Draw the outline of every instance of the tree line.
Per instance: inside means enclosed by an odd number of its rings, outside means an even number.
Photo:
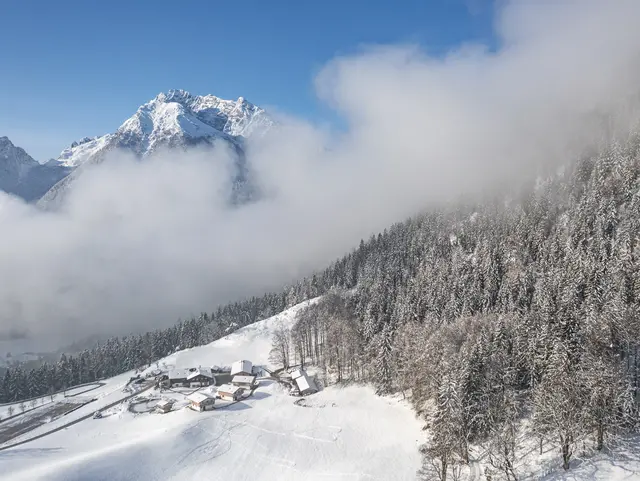
[[[578,448],[587,445],[601,451],[625,433],[636,429],[638,423],[640,318],[640,139],[633,137],[624,143],[614,142],[598,154],[585,158],[509,199],[502,197],[479,204],[462,204],[430,212],[391,227],[336,263],[334,289],[319,303],[304,310],[288,336],[294,363],[304,359],[318,364],[329,379],[373,382],[380,393],[403,392],[427,423],[431,438],[425,447],[424,479],[458,479],[461,467],[470,462],[470,445],[483,445],[488,455],[488,476],[517,480],[517,456],[524,418],[531,420],[528,433],[538,439],[540,450],[547,444],[557,447],[562,465],[567,470]]]

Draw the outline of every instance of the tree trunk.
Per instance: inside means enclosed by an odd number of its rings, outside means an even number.
[[[441,473],[440,477],[441,481],[446,481],[447,475],[447,471],[448,465],[446,455],[443,455],[442,459],[441,460]]]
[[[565,471],[569,470],[570,459],[571,455],[570,448],[568,441],[564,441],[562,444],[562,452],[563,464],[563,468]]]
[[[602,424],[603,423],[599,423],[597,429],[597,443],[596,447],[598,451],[601,451],[603,448],[604,428]]]

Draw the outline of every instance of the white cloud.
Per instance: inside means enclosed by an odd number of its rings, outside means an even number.
[[[273,287],[326,264],[370,234],[430,204],[520,179],[544,165],[565,161],[597,139],[593,114],[622,114],[621,106],[636,108],[629,99],[640,87],[640,31],[633,22],[640,17],[640,1],[508,1],[497,16],[497,28],[504,45],[495,53],[479,45],[467,45],[443,58],[432,58],[413,45],[378,47],[332,61],[317,78],[318,92],[348,120],[348,132],[335,136],[297,119],[286,119],[278,132],[249,145],[249,158],[258,181],[268,196],[260,202],[231,210],[225,207],[223,179],[228,177],[229,156],[224,152],[165,153],[140,165],[123,156],[81,177],[62,213],[43,213],[6,198],[0,204],[0,270],[4,279],[0,294],[0,324],[5,331],[26,326],[36,336],[78,336],[101,332],[119,332],[165,325],[181,315],[212,309],[218,302]]]

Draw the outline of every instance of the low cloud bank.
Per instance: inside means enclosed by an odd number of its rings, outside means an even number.
[[[600,141],[604,118],[609,128],[626,125],[635,113],[640,82],[640,31],[635,24],[640,15],[639,1],[576,1],[538,2],[508,1],[495,15],[500,47],[495,53],[480,45],[465,45],[438,59],[415,46],[378,46],[330,62],[316,80],[319,94],[347,120],[347,131],[339,134],[323,131],[300,119],[283,118],[279,129],[248,145],[248,162],[265,196],[261,201],[234,209],[227,207],[230,154],[223,149],[182,153],[163,152],[140,164],[122,152],[81,176],[60,212],[42,212],[5,195],[0,196],[0,339],[25,332],[49,346],[91,335],[140,331],[168,325],[178,317],[213,308],[219,303],[268,290],[322,267],[367,236],[433,203],[515,182],[567,160]]]

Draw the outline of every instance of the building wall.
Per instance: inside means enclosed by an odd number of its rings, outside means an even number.
[[[221,399],[229,401],[236,401],[241,398],[241,394],[235,393],[237,394],[233,395],[225,393],[226,394],[221,394]]]

